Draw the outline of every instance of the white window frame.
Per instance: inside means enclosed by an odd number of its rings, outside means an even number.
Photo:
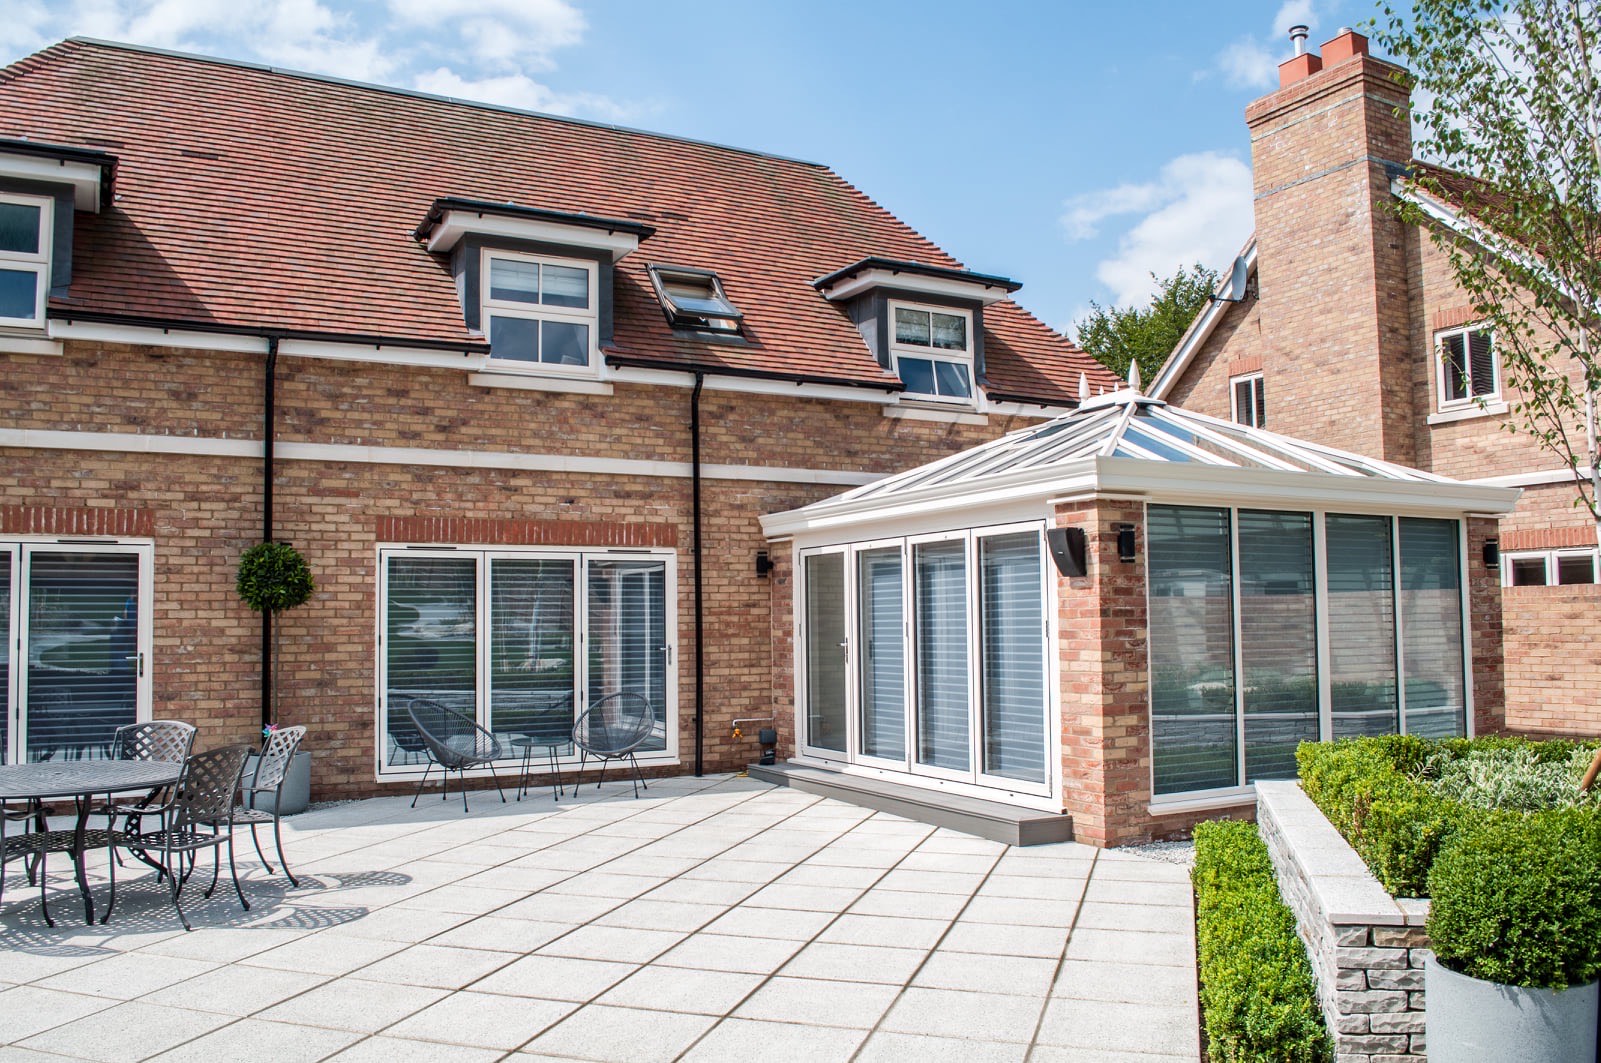
[[[485,247],[480,255],[480,325],[491,347],[488,365],[498,372],[513,372],[540,376],[599,377],[599,284],[600,264],[596,260],[532,254]],[[586,364],[582,365],[562,365],[540,361],[496,357],[493,347],[492,315],[536,321],[550,321],[587,325],[589,339]],[[494,260],[510,261],[584,269],[588,277],[588,308],[579,309],[491,298],[491,267]]]
[[[1499,345],[1493,330],[1487,323],[1480,322],[1435,332],[1433,342],[1438,410],[1443,413],[1477,408],[1487,405],[1502,402],[1502,373],[1499,354]],[[1486,394],[1474,395],[1471,374],[1471,348],[1467,338],[1473,332],[1483,332],[1490,336],[1492,368],[1494,376],[1492,390]],[[1449,391],[1449,375],[1444,355],[1445,340],[1453,336],[1462,336],[1468,374],[1468,395],[1463,398],[1451,398]]]
[[[34,313],[29,317],[0,317],[0,327],[43,328],[45,321],[45,314],[51,281],[54,209],[54,200],[49,197],[12,193],[0,193],[0,203],[38,207],[40,212],[38,253],[30,254],[0,250],[0,270],[33,273],[37,276]]]
[[[902,397],[907,400],[968,408],[976,408],[979,394],[974,351],[976,339],[974,331],[974,315],[969,309],[896,300],[887,300],[887,339],[894,372],[904,381],[900,368],[901,355],[921,360],[959,365],[965,368],[970,388],[970,396],[945,396],[926,392],[902,391]],[[966,324],[967,347],[961,351],[897,343],[896,337],[896,309],[905,309],[964,317]]]
[[[1527,586],[1577,586],[1592,585],[1601,581],[1597,568],[1601,561],[1596,548],[1554,548],[1542,550],[1508,552],[1501,555],[1501,583],[1504,588]],[[1558,563],[1561,558],[1588,558],[1591,563],[1592,579],[1589,584],[1560,584],[1558,580],[1559,570]],[[1529,584],[1519,585],[1513,583],[1513,561],[1541,560],[1544,566],[1545,583],[1536,585]]]
[[[637,753],[641,765],[678,765],[680,737],[676,551],[668,549],[590,549],[570,547],[382,543],[378,545],[374,636],[376,685],[374,695],[374,777],[379,782],[420,778],[426,770],[426,764],[386,764],[387,730],[387,648],[385,643],[388,603],[388,560],[392,557],[419,558],[476,559],[476,722],[485,726],[492,683],[490,668],[491,572],[495,560],[518,559],[572,560],[574,567],[574,681],[575,709],[587,709],[575,699],[588,685],[588,563],[597,560],[638,560],[664,563],[665,704],[657,707],[664,736],[664,750]],[[581,757],[576,749],[557,758],[560,771],[578,767]],[[494,773],[487,767],[465,772],[468,778],[490,778]],[[500,769],[515,768],[521,753],[498,762]],[[534,771],[543,770],[546,761],[536,759]]]
[[[1229,385],[1231,412],[1231,419],[1234,423],[1257,428],[1265,428],[1265,386],[1263,372],[1257,372],[1242,374],[1230,378]],[[1240,383],[1251,382],[1253,403],[1249,413],[1249,420],[1242,419],[1238,403],[1237,389]],[[1258,399],[1264,411],[1263,423],[1258,423],[1256,416]]]

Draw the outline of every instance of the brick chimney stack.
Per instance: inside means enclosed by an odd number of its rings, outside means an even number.
[[[1414,456],[1407,272],[1404,229],[1388,210],[1391,181],[1411,160],[1409,93],[1396,66],[1370,57],[1366,37],[1344,28],[1315,55],[1305,50],[1305,27],[1290,30],[1297,54],[1279,66],[1280,90],[1251,103],[1245,112],[1252,145],[1261,329],[1268,342],[1264,358],[1274,430],[1409,465]]]

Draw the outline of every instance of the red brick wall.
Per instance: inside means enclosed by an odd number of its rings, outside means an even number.
[[[1506,654],[1508,663],[1506,682],[1506,726],[1513,731],[1594,738],[1601,734],[1601,655],[1596,652],[1597,619],[1601,617],[1601,585],[1571,585],[1566,586],[1506,588],[1503,600]]]

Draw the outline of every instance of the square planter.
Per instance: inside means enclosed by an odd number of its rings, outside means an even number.
[[[282,788],[280,814],[290,815],[305,811],[309,807],[310,795],[311,753],[303,750],[297,752],[292,759]],[[246,800],[247,806],[271,812],[275,795],[260,795],[249,795]],[[247,786],[254,777],[259,758],[253,754],[248,759],[244,775]]]

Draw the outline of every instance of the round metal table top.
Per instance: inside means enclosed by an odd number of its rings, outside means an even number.
[[[47,762],[0,765],[0,799],[12,800],[33,798],[44,799],[151,789],[176,782],[182,773],[183,765],[178,763],[92,759],[69,762]]]

